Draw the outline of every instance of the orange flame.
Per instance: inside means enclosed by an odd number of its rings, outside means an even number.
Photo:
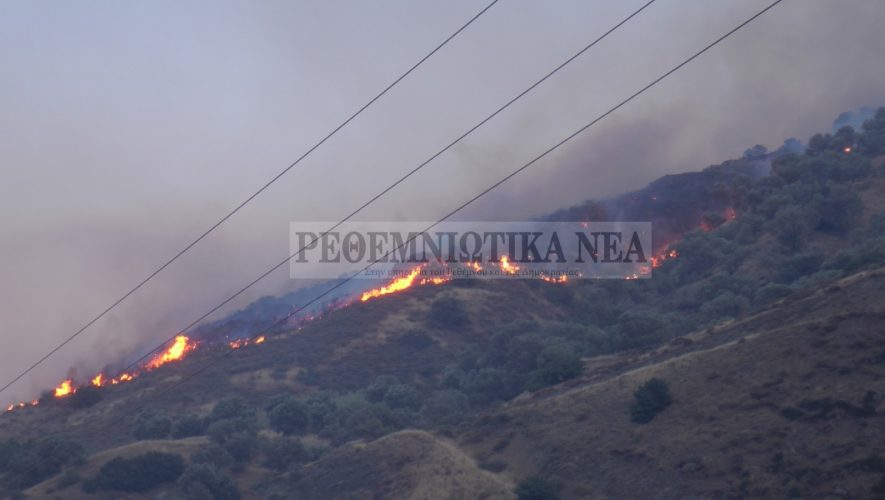
[[[554,283],[560,284],[568,282],[568,275],[562,275],[554,277],[555,276],[540,275],[539,278],[545,282]]]
[[[255,344],[260,344],[264,343],[266,339],[265,336],[260,336],[255,340]]]
[[[511,275],[515,275],[519,271],[520,267],[509,262],[508,256],[507,255],[501,257],[500,261],[500,265],[501,269]]]
[[[363,293],[360,299],[363,302],[370,300],[370,299],[397,292],[404,290],[412,286],[420,273],[422,266],[414,268],[407,276],[395,279],[387,285],[379,288],[373,289]]]
[[[55,389],[54,393],[55,397],[60,398],[68,396],[74,393],[77,390],[72,386],[73,380],[69,379],[64,381]]]
[[[186,354],[196,348],[196,343],[191,343],[189,338],[184,335],[180,335],[175,338],[174,343],[164,352],[155,357],[145,365],[147,369],[154,369],[173,361],[181,360]]]
[[[91,384],[96,387],[102,387],[104,384],[104,374],[100,373],[98,375],[91,380]]]

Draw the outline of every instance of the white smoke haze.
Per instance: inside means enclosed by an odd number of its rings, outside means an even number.
[[[477,2],[390,2],[265,2],[106,4],[101,7],[34,2],[11,3],[0,20],[3,76],[0,80],[0,283],[0,381],[4,384],[124,293],[264,183],[481,8]],[[0,397],[0,402],[31,398],[76,368],[82,376],[133,358],[168,337],[288,254],[288,227],[291,220],[337,220],[442,147],[644,2],[504,0],[367,112],[155,280]],[[587,199],[638,188],[662,175],[698,169],[737,156],[756,143],[775,148],[785,139],[826,131],[839,112],[885,103],[885,67],[877,63],[885,46],[885,7],[876,2],[810,0],[783,3],[757,22],[468,209],[459,219],[528,219]],[[698,2],[663,0],[362,214],[361,220],[429,220],[443,214],[621,100],[764,6],[765,1]],[[261,296],[297,288],[286,267],[224,310],[231,311]]]

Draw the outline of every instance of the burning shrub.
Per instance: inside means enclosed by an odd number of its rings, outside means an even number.
[[[234,481],[221,471],[209,464],[192,464],[185,471],[178,481],[178,487],[186,498],[222,500],[239,500],[241,496]]]
[[[164,483],[175,481],[181,476],[185,468],[184,460],[180,455],[160,452],[150,452],[131,458],[114,458],[103,466],[96,477],[84,483],[84,490],[88,492],[99,490],[105,490],[131,492],[146,492]]]
[[[140,440],[155,439],[164,439],[168,437],[172,427],[172,420],[164,413],[157,410],[149,410],[139,414],[134,421],[131,433],[135,438]]]
[[[640,423],[644,424],[649,422],[658,414],[671,405],[672,401],[668,384],[663,380],[659,378],[652,378],[637,389],[634,394],[635,400],[630,408],[631,420],[636,423]]]
[[[273,407],[268,414],[271,427],[285,435],[300,435],[305,434],[308,430],[310,422],[310,416],[306,405],[292,398],[287,398]]]

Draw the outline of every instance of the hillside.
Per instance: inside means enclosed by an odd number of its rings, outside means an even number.
[[[269,333],[265,342],[233,349],[225,342],[207,343],[181,360],[144,373],[132,382],[97,388],[83,386],[68,397],[44,396],[38,405],[0,414],[0,484],[9,497],[63,498],[513,498],[531,488],[548,498],[866,498],[885,490],[881,399],[885,366],[882,344],[885,292],[885,113],[882,109],[864,130],[813,137],[805,154],[765,156],[772,174],[759,177],[760,157],[745,157],[693,174],[668,177],[636,193],[570,209],[589,218],[648,215],[671,221],[660,241],[661,263],[649,280],[579,280],[564,284],[519,280],[503,282],[467,280],[420,286],[336,310],[300,326],[283,326]],[[264,303],[216,324],[221,337],[250,323],[263,324],[262,307],[274,318],[285,309],[285,301]],[[669,402],[639,415],[631,410],[637,388],[657,377],[670,393]]]

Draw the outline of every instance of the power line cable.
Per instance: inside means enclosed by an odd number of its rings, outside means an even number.
[[[400,76],[320,140],[231,211],[144,279],[79,329],[7,383],[0,390],[0,394],[36,368],[61,349],[72,341],[150,281],[243,208],[322,145],[366,110],[431,57],[451,41],[496,4],[499,0],[492,1]]]
[[[777,0],[686,59],[682,62],[608,110],[512,172],[491,185],[426,228],[422,232],[430,231],[434,227],[460,211],[499,186],[528,168],[557,149],[570,141],[659,83],[752,22],[783,1]],[[286,322],[289,318],[305,309],[365,271],[418,237],[422,233],[418,233],[355,273],[337,283],[299,308],[291,312],[285,317],[250,338],[256,338],[269,332],[274,328]],[[235,351],[230,350],[221,356],[208,362],[205,366],[185,377],[167,390],[171,390],[188,380],[192,379]]]
[[[345,217],[280,262],[275,265],[182,329],[175,335],[165,340],[158,346],[130,364],[116,376],[130,371],[153,354],[161,350],[166,345],[172,342],[181,334],[186,332],[229,303],[250,288],[286,264],[302,252],[313,245],[327,234],[343,224],[436,159],[462,140],[516,102],[607,37],[656,1],[650,0],[644,4],[621,21],[567,59],[530,86],[518,94],[485,118],[413,169],[405,174]]]

